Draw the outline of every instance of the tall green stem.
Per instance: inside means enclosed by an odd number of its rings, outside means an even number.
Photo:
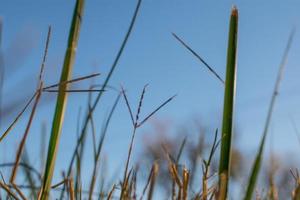
[[[219,169],[219,193],[218,200],[225,200],[227,196],[229,176],[230,172],[229,173],[230,165],[230,157],[232,134],[233,125],[234,103],[235,99],[236,77],[237,40],[238,36],[238,11],[236,7],[233,7],[231,14],[229,32],[228,46],[227,55],[227,61],[226,72],[225,87],[224,102],[223,115],[222,130],[221,147],[221,151]]]
[[[52,127],[48,150],[46,166],[44,176],[42,189],[40,194],[42,200],[45,200],[49,198],[49,194],[51,187],[51,183],[53,175],[58,147],[65,112],[67,100],[67,95],[66,91],[68,87],[67,84],[62,84],[59,86],[59,90],[57,98],[55,112]],[[84,4],[84,0],[77,0],[73,15],[72,22],[69,34],[68,42],[68,46],[66,52],[63,66],[61,74],[60,82],[64,82],[70,79],[75,57],[79,35],[81,22],[83,11]]]

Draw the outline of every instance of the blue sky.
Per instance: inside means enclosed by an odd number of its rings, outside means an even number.
[[[184,124],[189,125],[194,118],[200,119],[203,125],[212,128],[220,127],[223,103],[223,85],[209,73],[207,69],[172,37],[171,32],[178,34],[197,52],[224,78],[225,70],[229,15],[233,4],[237,5],[240,14],[239,29],[237,87],[235,124],[239,131],[239,145],[252,154],[256,151],[265,121],[267,110],[279,65],[289,34],[293,27],[299,28],[300,18],[300,2],[295,0],[241,1],[151,0],[144,0],[133,32],[110,84],[118,88],[122,84],[127,90],[130,101],[135,109],[140,92],[145,84],[149,84],[142,112],[146,114],[170,96],[177,94],[177,98],[157,114],[155,118],[139,131],[137,139],[137,148],[141,148],[143,139],[154,120],[168,120],[176,127]],[[0,12],[3,22],[2,53],[3,51],[7,74],[4,88],[4,105],[18,97],[31,94],[34,90],[42,56],[48,25],[52,26],[53,31],[45,74],[45,80],[48,84],[57,82],[62,64],[73,9],[74,1],[39,1],[35,0],[25,1],[7,0],[1,2]],[[93,80],[94,83],[101,83],[109,69],[125,34],[135,7],[136,1],[106,0],[101,1],[87,0],[85,10],[73,76],[77,77],[100,71],[101,76]],[[300,39],[297,31],[289,56],[288,62],[275,110],[271,128],[274,150],[284,154],[299,152],[300,148],[289,118],[294,118],[296,123],[300,123],[299,66]],[[112,169],[124,163],[127,148],[131,133],[130,120],[125,104],[121,101],[111,125],[104,149],[113,162]],[[59,170],[65,167],[73,150],[76,134],[76,120],[79,107],[85,108],[87,94],[70,94],[65,124],[62,132],[56,177],[60,174]],[[41,121],[45,121],[49,135],[54,107],[54,100],[40,106],[28,141],[29,151],[33,156],[32,160],[38,165],[38,155]],[[18,125],[0,146],[1,160],[9,161],[15,150],[11,145],[16,145],[24,130],[24,125],[29,116],[25,115]],[[97,130],[100,131],[102,119],[106,116],[117,93],[108,90],[95,114]],[[16,115],[16,111],[5,118],[1,125],[2,131]],[[78,85],[82,88],[87,87],[92,81],[88,80]],[[91,149],[87,149],[86,159],[90,159]],[[20,54],[14,54],[16,48],[20,50]]]

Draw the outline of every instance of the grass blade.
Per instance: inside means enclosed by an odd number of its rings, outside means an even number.
[[[159,166],[156,161],[155,163],[154,161],[154,163],[152,167],[152,174],[150,180],[150,186],[149,188],[147,200],[151,200],[153,196],[155,186],[156,180],[157,175],[158,175]]]
[[[98,147],[96,151],[95,160],[92,177],[90,184],[89,197],[89,199],[92,199],[93,191],[94,193],[94,188],[96,183],[96,179],[98,174],[98,170],[100,163],[100,157],[104,141],[107,133],[108,127],[112,118],[114,112],[117,106],[121,96],[121,94],[120,93],[115,101],[113,106],[106,120],[103,128],[102,131],[99,143],[98,142]]]
[[[19,199],[16,194],[14,194],[6,184],[0,181],[0,188],[4,189],[7,193],[9,197],[13,197],[11,198],[18,200]]]
[[[228,41],[227,60],[226,73],[225,88],[224,101],[222,129],[221,151],[219,169],[219,195],[218,200],[225,200],[227,196],[229,176],[230,160],[231,143],[232,135],[233,119],[234,107],[235,94],[236,80],[236,60],[237,56],[238,20],[238,11],[236,7],[233,7],[231,14],[230,20],[229,37]]]
[[[45,49],[40,72],[38,82],[37,94],[35,98],[34,104],[28,122],[23,136],[18,148],[15,160],[15,165],[12,171],[10,181],[13,185],[17,173],[18,165],[20,161],[22,155],[26,140],[28,136],[31,125],[36,111],[37,106],[39,102],[41,96],[42,86],[43,86],[42,77],[46,61],[46,60],[48,49],[50,39],[51,31],[51,27],[49,27],[47,37]]]
[[[134,13],[127,31],[120,48],[116,56],[108,74],[106,77],[104,82],[101,87],[101,90],[105,90],[106,86],[107,87],[110,80],[116,67],[117,66],[126,46],[129,38],[130,38],[131,33],[135,24],[142,1],[143,0],[138,0]],[[86,130],[90,119],[90,115],[89,114],[93,112],[96,108],[104,92],[100,92],[97,96],[94,102],[90,111],[87,115],[84,121],[83,126],[80,137],[78,138],[76,146],[72,156],[70,164],[68,169],[67,174],[70,175],[72,168],[74,162],[76,157],[76,153],[84,141],[85,140]],[[63,198],[64,188],[62,191],[59,199],[62,200]]]
[[[275,85],[270,104],[264,129],[263,134],[263,136],[260,144],[259,149],[252,167],[251,174],[249,178],[246,193],[244,199],[245,200],[251,200],[255,187],[257,179],[261,165],[261,161],[262,159],[265,142],[267,135],[272,116],[276,98],[278,95],[280,83],[282,79],[284,70],[286,65],[288,53],[292,43],[295,31],[296,30],[292,30],[291,34],[290,34],[286,48],[284,52],[283,58],[280,65]]]
[[[31,173],[31,172],[28,168],[24,168],[24,172],[25,178],[26,178],[28,183],[29,183],[30,189],[30,197],[36,199],[37,199],[37,195],[35,189],[35,180],[32,174]],[[30,161],[29,156],[25,148],[24,151],[22,155],[22,161],[28,165],[30,166]]]
[[[187,44],[178,36],[174,33],[171,34],[176,38],[174,39],[176,39],[186,48],[199,60],[203,63],[212,74],[223,84],[224,84],[224,80],[221,77],[207,62],[198,54]]]
[[[57,151],[58,151],[58,145],[60,137],[61,130],[64,118],[64,114],[66,106],[67,100],[67,94],[63,91],[67,89],[67,85],[63,84],[59,86],[59,90],[57,98],[56,107],[52,127],[51,135],[49,143],[47,158],[46,166],[44,174],[44,178],[41,193],[41,199],[43,200],[49,198],[49,193],[51,186]],[[66,51],[64,63],[61,75],[60,82],[66,81],[70,79],[76,52],[81,22],[81,18],[83,11],[84,4],[84,0],[77,0],[75,8],[73,15],[72,23],[69,35],[68,46]]]

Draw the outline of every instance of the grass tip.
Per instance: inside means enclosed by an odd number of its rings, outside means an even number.
[[[234,16],[238,16],[238,9],[236,5],[234,5],[232,6],[231,15]]]

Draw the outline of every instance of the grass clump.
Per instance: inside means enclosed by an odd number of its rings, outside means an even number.
[[[149,152],[138,162],[133,164],[132,157],[137,132],[147,121],[173,100],[175,96],[168,98],[143,118],[141,117],[147,86],[143,87],[135,113],[132,108],[125,90],[122,86],[120,91],[108,85],[128,42],[138,15],[142,1],[138,0],[128,29],[110,69],[102,85],[93,85],[88,89],[69,89],[70,84],[98,76],[99,73],[72,79],[71,75],[74,64],[84,6],[84,0],[76,0],[64,62],[59,83],[48,86],[44,86],[42,78],[45,64],[51,29],[49,29],[43,60],[36,90],[25,106],[6,130],[0,137],[0,144],[13,128],[25,111],[33,104],[32,108],[24,134],[20,141],[14,162],[0,164],[0,169],[6,167],[12,168],[9,181],[7,183],[1,173],[0,187],[6,194],[0,193],[0,198],[4,196],[11,199],[26,199],[31,198],[45,200],[55,198],[49,194],[57,191],[57,199],[110,199],[131,200],[156,199],[158,194],[172,200],[209,200],[213,199],[222,200],[229,199],[229,183],[233,180],[230,171],[238,160],[233,152],[233,128],[236,84],[237,56],[238,28],[238,9],[233,6],[230,16],[227,55],[226,73],[225,80],[198,54],[178,36],[173,32],[173,36],[206,67],[213,76],[224,85],[224,101],[222,127],[220,137],[216,129],[212,144],[206,145],[206,136],[201,135],[197,144],[192,143],[187,135],[181,134],[182,138],[177,138],[171,142],[163,139],[163,134],[159,135],[159,142],[153,146],[149,145]],[[108,181],[107,175],[104,169],[105,162],[102,150],[108,131],[109,126],[121,97],[125,100],[132,126],[132,133],[127,152],[125,163],[121,168],[122,176],[119,180]],[[81,130],[78,124],[78,135],[73,153],[67,169],[63,172],[61,181],[53,185],[52,180],[55,169],[55,165],[67,101],[68,94],[74,92],[89,93],[88,103]],[[52,125],[47,157],[45,164],[45,169],[40,172],[34,168],[25,145],[40,97],[45,92],[57,93],[56,105]],[[289,39],[278,74],[270,104],[262,139],[252,169],[245,194],[244,200],[252,199],[262,162],[263,152],[270,122],[288,54],[294,34],[293,30]],[[94,112],[105,91],[113,88],[118,94],[113,104],[100,132],[99,141],[97,135],[96,126],[97,120],[94,116]],[[82,179],[83,173],[89,174],[82,171],[84,163],[83,154],[87,144],[86,140],[88,130],[92,134],[93,164],[88,183],[88,189],[85,189]],[[300,180],[298,172],[291,170],[291,175],[294,179],[295,183],[291,196],[293,200],[300,199]],[[268,198],[274,200],[278,199],[278,188],[276,187],[274,173],[271,172]],[[18,168],[24,169],[25,181],[30,185],[16,184]],[[145,160],[150,160],[143,187],[140,187],[140,175],[145,164]],[[220,147],[220,155],[215,156],[219,145]],[[96,97],[93,102],[92,93],[97,93]],[[101,180],[97,179],[101,173]],[[208,152],[208,157],[203,153]],[[259,194],[256,199],[261,199]],[[29,192],[24,192],[27,188]]]

